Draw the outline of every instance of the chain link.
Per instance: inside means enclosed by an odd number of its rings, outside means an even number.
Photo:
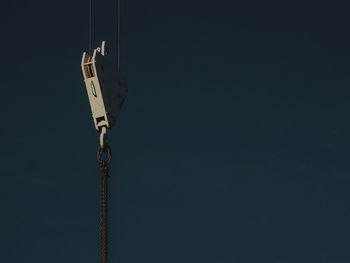
[[[109,164],[112,158],[112,154],[110,146],[106,143],[104,148],[101,148],[101,146],[98,147],[97,156],[97,160],[100,164],[101,165],[103,161],[106,161],[108,165]],[[106,155],[104,159],[103,157],[104,153]]]

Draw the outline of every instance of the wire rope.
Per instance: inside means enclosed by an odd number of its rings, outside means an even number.
[[[92,37],[93,39],[92,32],[92,0],[89,0],[89,52],[91,56],[92,54]]]
[[[120,72],[121,60],[121,0],[117,0],[117,71]]]

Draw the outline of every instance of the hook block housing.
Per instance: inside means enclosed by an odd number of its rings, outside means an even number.
[[[89,100],[95,127],[97,131],[101,131],[101,128],[104,126],[110,129],[114,126],[128,92],[126,79],[117,71],[116,67],[110,63],[106,57],[107,55],[107,50],[105,42],[103,40],[101,47],[95,48],[91,57],[86,51],[83,54],[81,65],[85,84]]]

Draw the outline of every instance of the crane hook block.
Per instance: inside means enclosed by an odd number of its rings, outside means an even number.
[[[110,129],[114,126],[128,92],[126,79],[118,72],[116,66],[112,65],[107,59],[107,50],[105,42],[103,40],[101,47],[94,49],[92,56],[85,52],[83,54],[81,65],[85,84],[90,104],[95,127],[97,131],[101,132],[102,127],[106,127]]]

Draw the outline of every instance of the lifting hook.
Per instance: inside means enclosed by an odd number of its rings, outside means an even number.
[[[103,151],[105,149],[107,137],[107,130],[106,126],[102,126],[101,128],[100,139],[100,147]]]

